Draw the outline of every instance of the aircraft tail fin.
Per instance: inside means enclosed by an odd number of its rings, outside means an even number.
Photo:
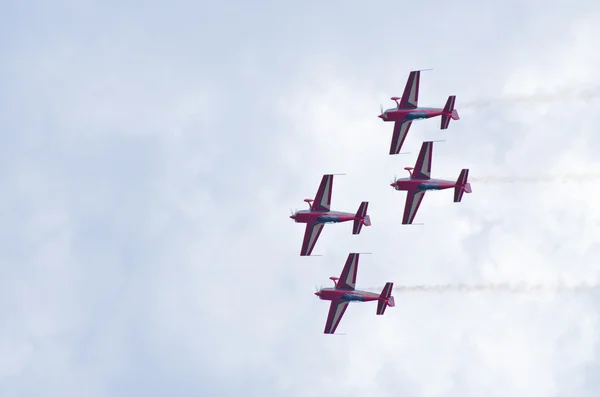
[[[457,180],[456,185],[454,189],[454,202],[461,202],[463,193],[471,193],[472,191],[470,183],[467,181],[468,177],[469,169],[463,169],[460,174]]]
[[[454,120],[459,120],[460,118],[457,111],[454,107],[456,98],[457,97],[453,95],[449,96],[444,108],[441,121],[441,129],[447,129],[449,125],[451,119]]]
[[[353,222],[353,234],[359,234],[361,230],[363,225],[366,226],[371,226],[371,222],[370,217],[367,213],[368,206],[368,202],[364,201],[360,205]]]
[[[393,289],[393,282],[387,282],[382,291],[379,298],[378,302],[377,311],[377,315],[383,315],[387,307],[395,307],[395,302],[394,298],[391,294]]]

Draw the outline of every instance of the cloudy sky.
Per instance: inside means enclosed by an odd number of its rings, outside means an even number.
[[[313,296],[315,285],[330,286],[329,276],[338,276],[349,252],[373,252],[359,260],[358,287],[450,283],[600,283],[600,216],[598,178],[582,182],[534,182],[539,176],[596,173],[600,165],[600,111],[600,5],[594,0],[570,1],[441,2],[358,1],[244,2],[58,0],[53,2],[8,0],[0,12],[0,209],[2,216],[0,252],[0,396],[291,396],[596,397],[600,391],[600,294],[594,292],[526,294],[500,293],[395,294],[397,306],[376,317],[374,304],[352,304],[334,336],[322,335],[329,304]],[[454,93],[461,120],[440,132],[438,119],[414,123],[405,144],[408,155],[388,156],[392,125],[377,118],[380,104],[387,108],[393,95],[401,95],[410,69],[435,68],[422,74],[420,104],[440,107]],[[455,180],[462,168],[470,168],[473,192],[455,205],[450,191],[427,193],[415,221],[425,226],[400,226],[405,195],[388,186],[394,176],[407,176],[404,167],[413,165],[422,140],[446,139],[434,147],[433,176]],[[289,219],[289,210],[305,208],[304,198],[313,197],[323,173],[347,173],[334,179],[333,208],[353,212],[367,199],[373,224],[354,237],[349,224],[326,226],[311,258],[299,256],[304,227]]]

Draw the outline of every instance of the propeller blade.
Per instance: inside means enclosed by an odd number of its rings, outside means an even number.
[[[383,114],[383,108],[381,104],[380,105],[380,114]]]

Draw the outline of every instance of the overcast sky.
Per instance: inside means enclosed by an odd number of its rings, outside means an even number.
[[[518,178],[599,172],[600,128],[600,6],[597,1],[420,1],[243,2],[58,0],[54,1],[7,1],[0,12],[0,238],[0,396],[246,396],[595,397],[600,393],[600,293],[496,293],[396,294],[396,306],[377,317],[375,303],[351,304],[337,330],[346,336],[322,335],[329,305],[313,295],[315,285],[330,286],[329,276],[338,276],[349,252],[373,252],[360,258],[357,287],[450,283],[600,283],[600,216],[598,179],[567,183],[519,182]],[[388,156],[392,125],[377,118],[380,105],[391,108],[390,96],[401,95],[410,69],[435,68],[421,75],[420,105],[441,107],[452,93],[461,118],[441,132],[438,119],[414,122],[403,150],[412,154]],[[405,194],[388,186],[394,176],[406,176],[405,166],[413,166],[422,140],[446,139],[434,146],[432,176],[455,180],[462,168],[470,168],[473,192],[456,205],[451,191],[427,192],[413,226],[401,226]],[[325,173],[347,173],[334,179],[332,208],[352,212],[366,199],[373,224],[354,237],[349,224],[326,225],[311,258],[299,256],[304,227],[289,219],[289,209],[303,209]],[[515,183],[489,183],[499,176]]]

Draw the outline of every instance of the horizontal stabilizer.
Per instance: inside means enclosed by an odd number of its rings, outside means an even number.
[[[395,301],[391,294],[393,287],[393,282],[387,282],[382,291],[379,298],[378,302],[377,311],[377,315],[383,315],[387,306],[394,307],[395,305]]]
[[[368,205],[367,201],[361,203],[357,212],[356,213],[355,218],[353,222],[353,234],[359,234],[361,230],[363,225],[366,226],[371,226],[371,222],[370,217],[367,213]]]
[[[471,193],[472,191],[470,183],[467,181],[468,177],[469,169],[463,169],[460,174],[456,182],[456,185],[454,189],[454,202],[461,202],[463,193]]]
[[[449,96],[447,101],[443,110],[441,122],[441,129],[447,129],[449,125],[451,119],[455,120],[459,120],[460,118],[457,111],[454,108],[455,104],[456,96]]]

